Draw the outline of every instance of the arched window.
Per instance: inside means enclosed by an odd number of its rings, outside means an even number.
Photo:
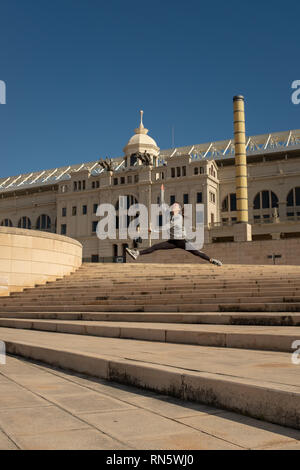
[[[45,214],[43,214],[39,216],[37,220],[36,227],[37,230],[43,230],[47,231],[51,230],[51,220],[49,216]]]
[[[253,201],[253,218],[255,223],[266,222],[271,222],[274,216],[274,209],[278,207],[278,198],[275,193],[270,190],[263,190],[258,193],[255,197]]]
[[[31,229],[31,222],[29,218],[25,216],[19,219],[18,226],[19,228],[30,229]]]
[[[2,220],[0,225],[3,226],[10,227],[14,226],[13,225],[11,220],[6,218],[7,219],[4,219]]]
[[[300,216],[300,187],[296,187],[292,189],[288,192],[286,204],[287,206],[287,216],[290,217],[295,217],[295,215],[298,219]]]
[[[277,208],[278,206],[278,198],[275,193],[270,190],[263,190],[256,195],[254,199],[253,205],[253,209],[256,210],[273,208]]]

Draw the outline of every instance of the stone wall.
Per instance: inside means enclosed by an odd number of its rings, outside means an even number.
[[[300,238],[289,238],[291,239],[273,240],[267,240],[243,242],[231,242],[207,244],[201,250],[211,257],[219,259],[226,264],[251,264],[260,265],[273,264],[273,260],[268,258],[269,255],[275,254],[281,255],[281,258],[275,260],[276,264],[293,265],[300,265]],[[127,262],[160,263],[205,263],[207,262],[185,251],[176,249],[159,251],[152,254],[143,256],[134,262],[127,254]]]
[[[26,287],[30,287],[50,281],[70,273],[80,266],[82,262],[82,245],[77,241],[61,235],[39,231],[5,227],[0,227],[0,295],[7,295],[12,291],[19,291]]]

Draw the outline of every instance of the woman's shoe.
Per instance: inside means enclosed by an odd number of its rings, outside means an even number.
[[[216,259],[212,259],[211,258],[210,263],[218,266],[222,266],[222,262]]]
[[[126,252],[135,260],[137,259],[139,255],[139,251],[135,249],[132,249],[126,248]]]

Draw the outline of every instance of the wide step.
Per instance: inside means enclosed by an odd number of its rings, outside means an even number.
[[[30,331],[1,328],[1,339],[6,342],[8,352],[64,368],[118,382],[130,384],[181,398],[211,405],[275,423],[300,429],[300,377],[291,361],[291,355],[287,353],[228,349],[211,347],[150,342],[110,338],[98,338],[68,334]]]
[[[295,327],[236,326],[220,325],[196,325],[165,323],[166,324],[153,323],[115,322],[101,321],[74,321],[21,319],[0,319],[0,327],[23,329],[95,336],[101,337],[120,338],[154,341],[169,343],[190,344],[206,346],[248,349],[288,352],[293,352],[292,343],[299,338],[299,328]]]

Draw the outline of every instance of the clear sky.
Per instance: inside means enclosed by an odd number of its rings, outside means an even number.
[[[108,0],[0,0],[0,79],[7,83],[7,105],[0,105],[0,133],[1,177],[92,160],[106,156],[115,157],[123,155],[123,148],[138,124],[140,108],[144,110],[144,124],[161,149],[172,147],[172,125],[175,131],[175,147],[231,138],[233,132],[232,115],[232,97],[236,94],[244,94],[246,101],[246,118],[247,134],[252,135],[300,128],[300,105],[293,105],[291,99],[291,82],[300,78],[300,1],[232,0],[225,1],[175,0]]]

